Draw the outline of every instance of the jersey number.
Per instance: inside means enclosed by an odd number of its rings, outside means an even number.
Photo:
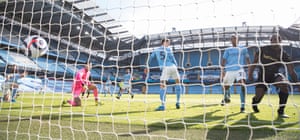
[[[165,58],[165,54],[162,50],[160,53],[160,58],[163,62]]]

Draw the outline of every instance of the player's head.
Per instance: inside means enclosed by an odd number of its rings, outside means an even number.
[[[271,36],[270,41],[273,45],[274,44],[281,43],[282,39],[281,41],[281,36],[277,34],[275,34]]]
[[[13,64],[14,65],[7,65],[7,72],[10,73],[18,73],[18,69],[17,65]]]
[[[126,69],[126,73],[130,73],[130,69]]]
[[[237,46],[238,40],[238,35],[234,34],[232,35],[231,36],[231,42],[233,46]]]
[[[28,74],[29,73],[25,70],[20,70],[21,77],[26,77]]]
[[[161,45],[166,47],[170,45],[170,40],[166,38],[165,38],[161,40]]]
[[[88,71],[91,69],[92,65],[90,62],[87,62],[87,64],[85,64],[85,69]]]
[[[144,68],[144,73],[148,73],[148,69],[146,68]]]
[[[276,34],[275,34],[271,36],[270,41],[271,45],[275,48],[273,49],[280,49],[281,38],[280,35]]]

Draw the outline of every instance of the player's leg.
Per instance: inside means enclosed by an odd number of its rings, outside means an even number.
[[[147,88],[145,83],[143,83],[142,88],[142,94],[146,94],[146,92]]]
[[[245,82],[246,84],[245,80],[246,78],[246,74],[244,70],[240,70],[237,76],[237,81],[239,81],[241,87],[240,98],[241,103],[241,107],[240,109],[241,113],[244,113],[245,111],[245,101],[246,91],[246,87]]]
[[[279,109],[277,110],[278,112],[279,117],[288,118],[289,116],[284,113],[284,110],[288,99],[289,93],[289,89],[288,84],[287,84],[283,82],[287,82],[286,78],[281,74],[278,74],[276,77],[275,81],[276,83],[279,82],[278,84],[274,84],[274,86],[276,86],[279,90],[279,94],[278,92],[279,98]]]
[[[267,86],[263,84],[259,84],[255,86],[255,95],[252,99],[252,107],[254,111],[254,112],[258,113],[259,111],[258,106],[257,106],[260,102],[264,96],[264,95],[267,90]]]
[[[176,109],[180,109],[180,98],[182,93],[183,95],[184,90],[184,86],[181,86],[180,81],[179,79],[175,79],[176,84],[175,89],[176,98],[176,102],[175,106],[176,104]]]
[[[245,104],[246,92],[246,88],[245,81],[244,79],[240,80],[239,84],[240,82],[241,86],[240,84],[241,87],[240,98],[241,105],[240,109],[241,113],[244,113],[245,111]]]
[[[221,102],[221,105],[224,105],[226,103],[230,103],[231,99],[230,101],[230,86],[226,85],[224,85],[223,88],[223,94],[224,96]]]
[[[10,96],[11,88],[11,84],[7,82],[3,82],[2,85],[2,89],[3,95],[1,100],[4,101],[8,102],[11,101],[11,94]]]
[[[229,71],[227,72],[226,72],[224,77],[223,80],[223,94],[224,96],[221,102],[221,105],[224,105],[226,103],[230,103],[230,88],[236,78],[236,76],[235,72]]]
[[[173,80],[174,78],[176,83],[175,87],[176,101],[175,107],[176,105],[176,109],[180,109],[180,100],[181,94],[183,94],[185,90],[185,89],[180,80],[180,76],[178,71],[177,68],[178,67],[172,67],[172,69],[170,75]]]
[[[82,105],[77,103],[79,103],[77,98],[77,96],[78,98],[84,89],[81,83],[79,82],[75,83],[72,85],[72,92],[73,96],[72,94],[73,98],[71,100],[67,100],[67,103],[68,103],[72,106],[78,106]],[[63,100],[62,106],[64,106],[64,105],[66,102],[64,101]],[[76,98],[76,102],[75,100]]]
[[[10,84],[6,83],[7,84],[4,83],[3,82],[2,87],[3,95],[0,102],[5,101],[6,102],[10,102],[11,100],[11,88]],[[3,86],[3,84],[5,84],[5,86]]]
[[[132,100],[134,97],[134,95],[131,91],[131,84],[129,83],[124,83],[124,88],[123,86],[124,90],[123,93],[126,93],[131,96]]]
[[[74,100],[75,106],[81,106],[81,101],[80,97],[75,97]]]
[[[89,84],[88,87],[88,91],[91,90],[93,90],[93,92],[95,100],[95,105],[98,105],[98,99],[99,101],[98,94],[98,89],[95,84]]]
[[[260,103],[268,89],[268,85],[269,83],[273,83],[275,79],[274,74],[275,73],[268,73],[262,72],[262,71],[261,69],[258,75],[258,82],[261,82],[255,86],[255,95],[252,99],[252,107],[254,111],[254,112],[258,113],[259,111],[258,106],[256,106]]]
[[[125,91],[124,82],[120,82],[119,84],[118,82],[119,91],[118,95],[115,97],[118,99],[120,99],[124,91]]]
[[[160,92],[159,90],[160,96],[161,106],[160,106],[155,110],[158,111],[164,111],[165,110],[166,96],[166,89],[167,89],[166,85],[166,81],[164,80],[163,79],[160,83]]]
[[[16,102],[16,100],[17,88],[12,88],[12,91],[11,102]]]
[[[73,99],[71,100],[67,100],[67,104],[68,103],[72,106],[81,106],[81,100],[79,96],[77,97],[73,97]],[[63,107],[65,103],[66,105],[66,101],[63,101],[62,105]]]
[[[12,91],[11,98],[11,102],[16,102],[16,98],[18,86],[18,84],[14,83],[12,85]]]
[[[129,95],[130,93],[132,100],[134,98],[134,94],[131,89],[132,89],[131,84],[129,84],[127,88],[126,88]]]
[[[161,106],[160,106],[155,110],[160,111],[161,111],[165,110],[166,96],[166,92],[167,88],[166,81],[168,80],[169,76],[169,71],[168,67],[164,67],[162,71],[162,73],[160,79],[160,89],[159,93],[160,93]]]
[[[111,85],[110,85],[107,87],[108,93],[109,94],[112,96],[113,96],[113,90],[111,89],[113,89]]]
[[[103,85],[102,84],[102,89],[104,96],[105,98],[108,92],[107,87]]]

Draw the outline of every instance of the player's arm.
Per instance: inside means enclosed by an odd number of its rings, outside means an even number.
[[[155,49],[151,54],[148,61],[148,65],[150,65],[152,61],[152,60],[155,56],[156,54]]]
[[[250,57],[246,57],[246,64],[248,65],[252,64],[251,63]]]
[[[7,81],[11,79],[12,75],[10,74],[6,74],[6,79]]]
[[[249,57],[248,49],[246,48],[243,50],[245,51],[245,55],[246,59],[244,60],[246,60],[246,64],[249,65],[251,64],[250,55]]]
[[[293,61],[292,60],[290,56],[286,53],[284,51],[283,56],[283,61],[288,63],[286,64],[287,70],[290,76],[293,83],[297,83],[298,81],[298,76],[295,70],[293,63],[289,63]],[[295,85],[297,86],[298,90],[300,90],[300,86],[299,84]]]
[[[287,68],[290,75],[292,79],[292,82],[297,82],[298,80],[298,76],[294,68],[294,65],[292,64],[287,64]]]
[[[172,54],[174,64],[177,66],[178,66],[177,62],[174,55]]]
[[[20,75],[21,79],[22,77],[26,77],[28,73],[25,71],[21,74]]]
[[[220,77],[222,80],[225,75],[225,71],[224,68],[225,70],[226,59],[224,58],[222,58],[221,65],[221,71],[220,75],[221,73]]]
[[[169,52],[170,50],[169,54],[171,55],[171,60],[168,61],[172,61],[176,66],[178,66],[177,62],[172,49],[169,48]]]
[[[256,66],[257,65],[253,65],[257,63],[258,63],[258,57],[259,59],[258,52],[256,52],[254,56],[253,64],[249,66],[248,73],[248,77],[251,82],[253,79],[253,72]]]
[[[220,77],[222,80],[225,75],[225,72],[226,58],[228,58],[228,54],[229,56],[228,51],[229,50],[225,49],[224,54],[221,61],[221,70]]]
[[[83,75],[83,74],[80,70],[76,75],[76,79],[74,80],[79,81],[80,81],[82,85],[82,87],[86,88],[87,86],[83,78],[82,79]]]
[[[288,71],[288,72],[292,79],[291,78],[292,82],[298,82],[298,76],[295,70],[293,63],[289,63],[292,62],[292,58],[285,52],[283,52],[283,61],[288,63],[287,64],[286,66]]]

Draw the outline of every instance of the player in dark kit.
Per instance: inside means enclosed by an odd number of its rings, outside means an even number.
[[[260,47],[256,53],[254,57],[254,64],[259,62],[264,65],[259,65],[259,71],[258,80],[259,84],[256,85],[255,91],[255,95],[252,99],[252,107],[255,113],[259,112],[257,105],[262,99],[264,95],[267,90],[267,84],[271,84],[275,86],[278,90],[279,99],[279,103],[278,116],[284,118],[290,117],[284,113],[284,109],[288,99],[289,93],[289,87],[288,83],[287,78],[285,78],[284,74],[280,73],[279,70],[281,68],[287,69],[287,71],[290,75],[293,83],[298,81],[298,77],[294,69],[294,65],[288,62],[292,61],[289,55],[285,52],[280,44],[281,42],[281,36],[277,35],[272,35],[271,40],[271,45],[265,46]],[[254,69],[257,65],[252,65],[249,70],[248,74],[249,80],[253,80],[252,76]]]

